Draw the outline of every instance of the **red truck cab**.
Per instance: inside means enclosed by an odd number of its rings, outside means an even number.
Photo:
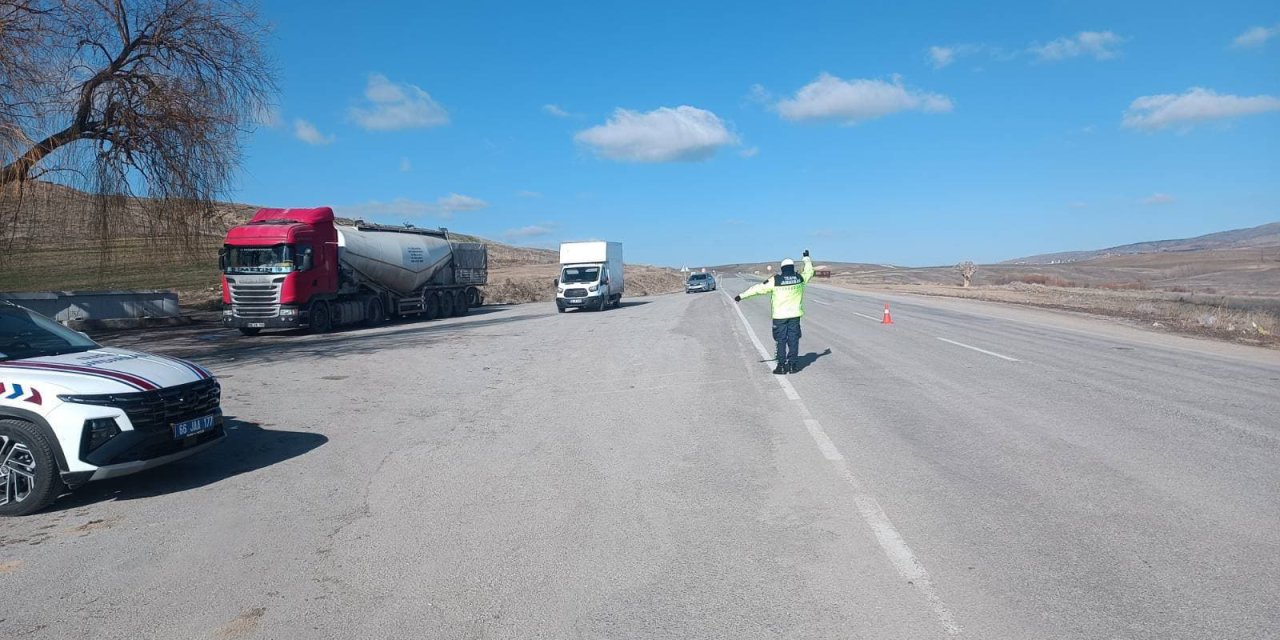
[[[264,328],[301,327],[313,301],[335,296],[338,289],[338,236],[331,207],[307,209],[261,209],[249,223],[229,229],[220,257],[223,279],[224,324],[251,335]]]

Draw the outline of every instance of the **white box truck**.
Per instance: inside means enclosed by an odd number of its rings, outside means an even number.
[[[563,313],[572,308],[602,311],[610,305],[619,307],[624,291],[624,281],[622,243],[616,242],[593,241],[562,243],[560,249],[561,270],[556,282],[557,289],[556,304],[559,312]]]

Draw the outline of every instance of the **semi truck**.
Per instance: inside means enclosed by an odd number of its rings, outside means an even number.
[[[330,207],[302,209],[260,209],[248,223],[230,228],[220,255],[223,291],[223,324],[251,337],[265,329],[306,327],[315,332],[326,332],[337,326],[357,324],[373,325],[391,317],[420,316],[429,319],[464,315],[484,302],[481,287],[487,283],[488,264],[486,247],[479,243],[453,241],[447,230],[363,223],[338,224]]]
[[[561,274],[556,280],[556,304],[559,312],[563,313],[572,308],[601,311],[611,306],[620,307],[625,285],[623,266],[622,244],[618,242],[591,241],[562,243],[560,247]]]

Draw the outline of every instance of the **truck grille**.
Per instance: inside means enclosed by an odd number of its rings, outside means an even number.
[[[115,394],[106,394],[99,396],[81,396],[77,402],[116,408],[124,411],[135,430],[148,433],[167,432],[172,424],[209,415],[220,407],[220,385],[214,378],[146,392]]]
[[[251,282],[244,280],[227,278],[230,290],[234,316],[244,318],[273,318],[279,315],[281,287],[285,279],[283,276],[266,281]]]
[[[564,297],[572,298],[587,297],[588,293],[587,289],[578,288],[573,289],[565,289]]]

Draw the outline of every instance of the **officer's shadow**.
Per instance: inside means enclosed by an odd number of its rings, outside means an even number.
[[[795,359],[797,371],[802,371],[804,370],[821,358],[832,354],[832,350],[828,348],[821,353],[811,352],[799,356]]]

